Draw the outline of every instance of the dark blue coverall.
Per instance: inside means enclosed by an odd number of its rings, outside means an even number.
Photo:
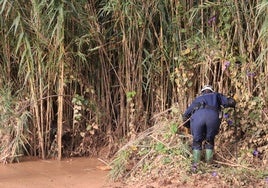
[[[225,109],[225,107],[229,107],[228,97],[216,92],[212,92],[210,93],[205,93],[197,97],[186,110],[183,116],[188,118],[191,117],[190,121],[190,125],[191,133],[193,137],[193,141],[192,150],[202,150],[202,142],[206,139],[205,149],[214,149],[214,144],[215,136],[218,134],[221,121],[219,117],[219,113],[222,105]]]

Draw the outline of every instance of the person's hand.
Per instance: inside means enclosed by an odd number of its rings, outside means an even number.
[[[236,104],[236,102],[234,98],[229,97],[228,99],[227,97],[228,101],[228,107],[232,107],[235,108]]]
[[[182,121],[184,122],[189,118],[183,115],[182,116]]]
[[[188,118],[191,118],[183,115],[182,118],[183,122],[183,126],[187,128],[190,128],[190,119]]]

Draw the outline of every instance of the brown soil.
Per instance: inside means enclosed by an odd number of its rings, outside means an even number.
[[[161,178],[153,180],[140,181],[133,183],[128,183],[128,184],[121,182],[113,183],[109,185],[104,186],[104,188],[152,188],[226,188],[229,187],[222,184],[223,183],[218,182],[217,178],[202,178],[192,177],[194,180],[191,182],[185,183],[187,182],[182,182],[178,181],[179,177],[173,176],[172,179],[168,178]]]
[[[180,177],[173,176],[172,178],[161,178],[153,180],[140,181],[135,183],[130,183],[126,184],[126,183],[119,182],[104,186],[104,188],[227,188],[234,187],[261,188],[268,188],[268,183],[264,181],[263,182],[259,182],[255,184],[245,186],[233,185],[228,185],[220,180],[219,177],[209,177],[211,176],[202,177],[198,175],[194,176],[188,177],[191,178],[190,182],[183,182],[179,181]]]
[[[98,188],[102,187],[106,184],[107,175],[108,171],[101,170],[97,167],[104,164],[95,158],[73,158],[60,161],[54,160],[27,160],[19,163],[7,164],[0,164],[0,187],[3,188],[69,188],[77,188],[75,187],[84,188]]]

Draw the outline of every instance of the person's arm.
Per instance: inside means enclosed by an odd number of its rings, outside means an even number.
[[[199,103],[200,99],[198,96],[197,98],[195,98],[188,108],[186,110],[183,115],[184,120],[185,119],[189,119],[196,109],[196,107],[199,107],[197,106],[201,104]]]
[[[187,119],[191,116],[194,108],[194,102],[191,103],[191,104],[186,110],[183,115],[183,117],[185,117]]]
[[[221,100],[221,104],[224,108],[231,107],[235,108],[236,104],[235,98],[234,100],[232,97],[227,97],[222,94],[219,94],[219,96]]]
[[[192,103],[186,110],[182,116],[183,126],[189,129],[190,127],[190,123],[189,118],[190,118],[192,114],[192,109],[193,111],[192,107]]]

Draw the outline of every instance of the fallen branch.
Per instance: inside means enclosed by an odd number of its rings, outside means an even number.
[[[214,160],[215,163],[216,161],[216,163],[225,165],[235,167],[239,167],[253,171],[254,170],[256,169],[248,167],[238,164],[230,163],[220,161]]]
[[[185,125],[189,120],[190,122],[190,118],[188,118],[188,119],[183,122],[183,123],[178,126],[178,129]]]
[[[152,120],[159,116],[168,112],[172,110],[172,107],[168,109],[157,114],[153,116],[150,120]]]
[[[151,137],[157,141],[161,143],[169,149],[171,148],[167,145],[167,144],[153,136],[154,135],[150,135],[150,137]]]
[[[103,163],[108,166],[110,166],[109,163],[99,158],[96,158]]]

